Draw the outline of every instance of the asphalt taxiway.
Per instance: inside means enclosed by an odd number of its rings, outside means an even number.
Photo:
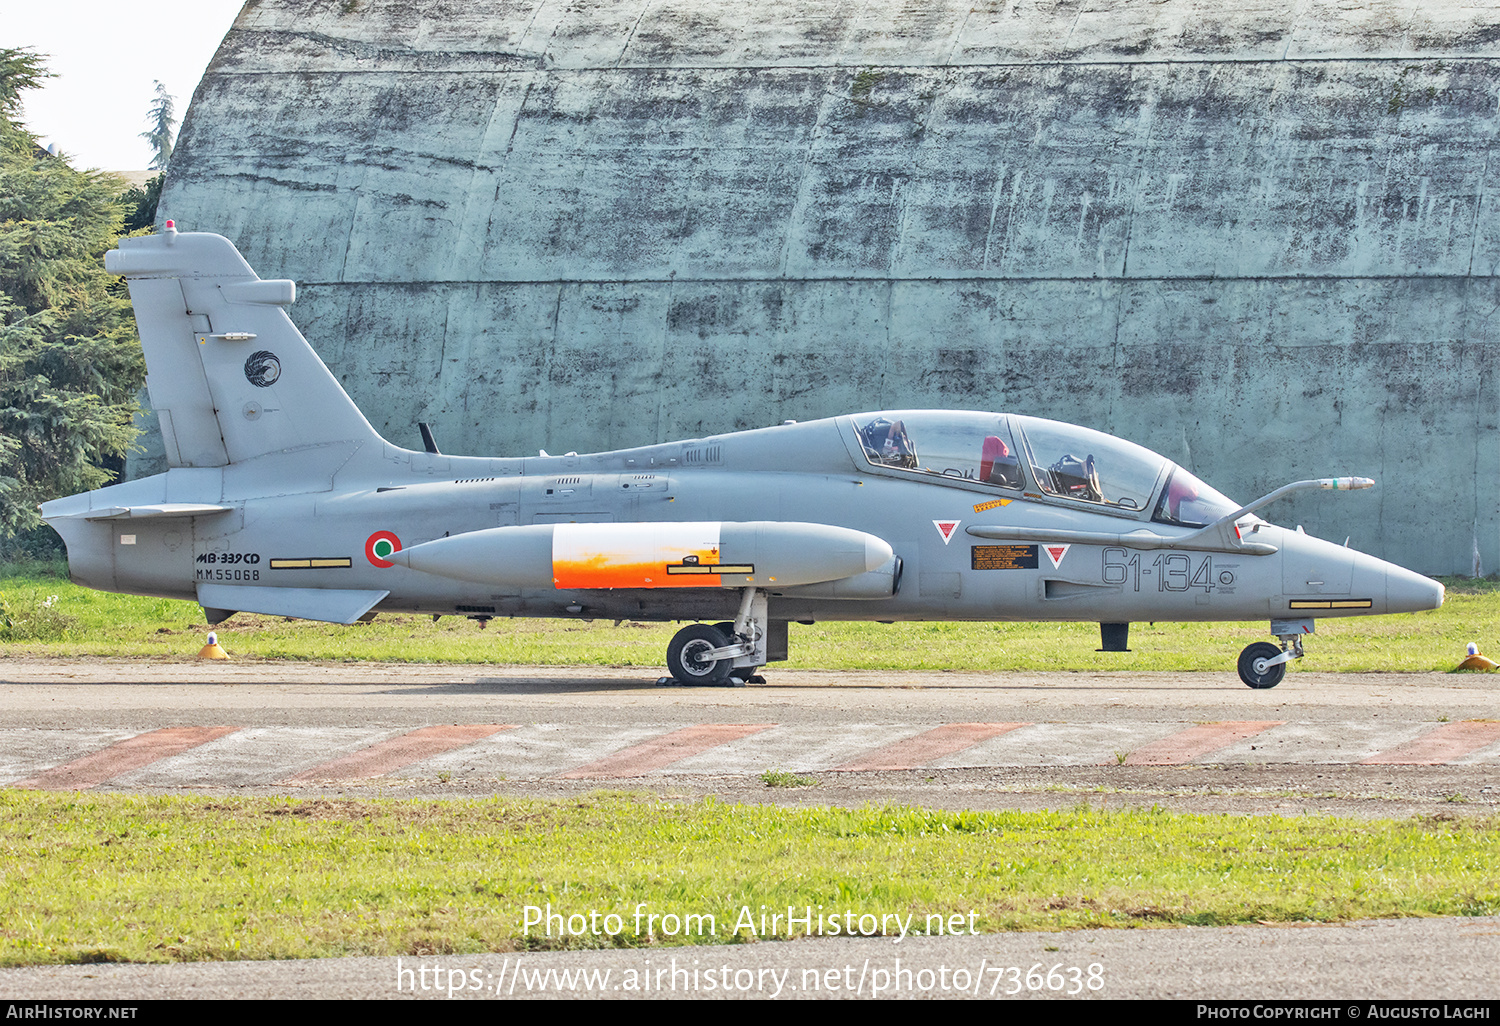
[[[603,785],[787,803],[893,801],[980,808],[1145,802],[1201,811],[1316,811],[1359,815],[1486,814],[1500,803],[1500,677],[1483,674],[1292,674],[1275,690],[1242,688],[1231,674],[1117,673],[999,674],[769,671],[766,684],[704,690],[664,686],[642,669],[350,664],[9,660],[0,663],[0,785],[52,788],[320,793],[377,787],[387,794],[568,793]],[[760,777],[774,769],[816,778],[817,787],[768,788]]]

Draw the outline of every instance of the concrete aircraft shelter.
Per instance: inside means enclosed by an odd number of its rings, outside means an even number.
[[[444,452],[493,455],[604,449],[876,408],[945,407],[1032,413],[1096,427],[1155,448],[1243,502],[1292,479],[1354,473],[1379,479],[1373,492],[1307,494],[1264,511],[1269,517],[1430,573],[1500,570],[1500,429],[1496,429],[1500,336],[1500,0],[1255,0],[1228,10],[1215,0],[740,0],[252,0],[243,9],[191,100],[159,214],[232,239],[263,277],[293,277],[301,290],[291,315],[380,432],[419,449],[416,421],[429,421]],[[160,468],[160,438],[133,472]]]

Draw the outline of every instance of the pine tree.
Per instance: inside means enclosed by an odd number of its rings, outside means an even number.
[[[144,229],[150,229],[154,226],[162,189],[165,181],[165,172],[161,172],[146,181],[142,186],[133,187],[121,196],[120,200],[126,211],[124,225],[124,234],[133,234]]]
[[[161,81],[155,81],[155,97],[148,116],[148,130],[139,135],[152,146],[155,155],[148,167],[152,170],[164,171],[167,167],[174,147],[174,134],[177,123],[175,116],[175,98],[168,93]]]
[[[117,200],[125,184],[113,175],[73,169],[65,158],[46,153],[19,121],[20,94],[47,76],[40,54],[0,48],[0,548],[39,528],[35,504],[58,496],[99,487],[114,477],[106,463],[119,465],[135,437],[136,396],[144,381],[144,365],[127,294],[119,279],[104,272],[102,258],[120,234],[124,209]]]

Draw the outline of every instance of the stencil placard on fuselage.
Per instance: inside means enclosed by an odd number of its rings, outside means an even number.
[[[1037,569],[1039,565],[1038,545],[973,545],[971,549],[971,569],[976,570],[992,570]]]

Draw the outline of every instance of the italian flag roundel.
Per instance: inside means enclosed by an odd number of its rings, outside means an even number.
[[[366,540],[365,553],[369,562],[376,567],[387,568],[395,565],[385,558],[402,548],[400,540],[394,533],[387,531],[380,531],[373,534]]]

